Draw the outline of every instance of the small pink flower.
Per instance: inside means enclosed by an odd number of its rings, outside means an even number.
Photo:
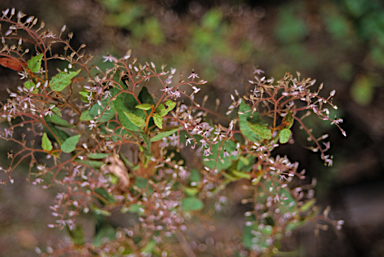
[[[111,55],[106,55],[108,56],[103,56],[104,60],[103,62],[108,62],[106,61],[117,63],[118,62],[117,58],[116,58]]]
[[[187,78],[190,79],[188,78],[192,78],[192,80],[196,78],[199,78],[198,74],[193,71],[192,71],[191,75]]]

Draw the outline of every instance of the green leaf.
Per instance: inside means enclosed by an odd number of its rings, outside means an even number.
[[[125,157],[125,155],[120,153],[120,156],[126,166],[132,168],[134,167],[134,164]]]
[[[247,157],[244,156],[240,156],[236,167],[238,171],[244,171],[248,172],[251,171],[255,162],[256,157],[251,155]]]
[[[182,200],[182,202],[181,207],[183,211],[195,211],[203,209],[204,205],[202,201],[199,199],[195,197],[187,197]]]
[[[135,179],[135,186],[139,187],[137,188],[146,189],[148,186],[148,191],[149,193],[153,193],[154,190],[152,185],[150,183],[149,185],[148,179],[137,176]]]
[[[249,172],[244,172],[240,171],[232,170],[233,175],[234,175],[239,178],[242,178],[251,179],[251,176]]]
[[[172,110],[176,105],[176,103],[175,102],[171,100],[167,100],[165,104],[167,105],[167,108],[168,112]]]
[[[258,177],[257,178],[252,180],[252,185],[256,185],[260,182],[262,178],[261,174],[260,174],[256,176]]]
[[[67,87],[71,82],[71,79],[80,73],[81,70],[79,68],[79,70],[72,72],[73,71],[67,72],[65,72],[63,71],[57,74],[53,77],[52,78],[49,84],[51,89],[55,91],[61,91]]]
[[[26,87],[28,90],[33,87],[35,86],[35,82],[34,84],[32,81],[28,81],[24,82],[25,89]],[[34,89],[33,92],[34,93],[38,93],[38,89]]]
[[[236,181],[239,179],[232,174],[232,173],[230,174],[225,171],[221,173],[226,179],[227,180],[224,180],[223,184],[226,183],[234,181]],[[220,189],[220,187],[217,187],[215,190],[215,191]]]
[[[29,89],[33,86],[36,86],[34,85],[36,84],[31,81],[28,81],[24,82],[24,84],[25,88]]]
[[[77,224],[74,229],[70,230],[68,226],[66,226],[68,233],[73,243],[73,244],[78,245],[82,245],[85,243],[84,238],[84,230],[82,226],[82,225]]]
[[[152,97],[148,91],[148,89],[144,86],[140,92],[138,96],[139,101],[143,104],[149,104],[153,106],[155,106],[155,103]],[[148,128],[152,129],[151,130],[155,129],[154,124],[153,118],[150,118],[148,124]],[[148,116],[150,114],[151,110],[148,110],[146,112]]]
[[[143,151],[146,156],[151,157],[151,143],[150,139],[148,135],[142,132],[140,132],[141,137],[142,137],[144,142],[146,146],[144,150],[145,151]]]
[[[243,244],[246,248],[251,249],[252,245],[254,244],[252,241],[252,240],[254,236],[252,233],[252,231],[257,231],[258,229],[257,225],[255,224],[250,225],[252,226],[244,226],[243,232],[243,236],[242,241]]]
[[[83,161],[79,159],[76,159],[76,161],[86,166],[87,166],[98,169],[99,168],[100,168],[105,164],[104,161],[93,161],[83,160]]]
[[[241,161],[245,166],[249,165],[249,161],[246,157],[242,156],[239,157],[239,161]]]
[[[177,127],[173,129],[168,131],[162,132],[156,135],[149,140],[152,142],[154,142],[160,140],[177,132],[181,127]]]
[[[156,112],[162,117],[166,116],[176,105],[176,103],[175,102],[171,100],[167,100],[165,103],[167,107],[166,107],[162,104],[161,104],[156,108]]]
[[[152,253],[154,251],[155,247],[157,244],[155,240],[152,240],[146,244],[146,246],[141,249],[141,252],[144,253]]]
[[[101,187],[94,189],[95,193],[96,193],[102,197],[109,203],[116,203],[116,199],[104,188]],[[98,199],[97,196],[96,199]]]
[[[61,150],[66,153],[69,153],[75,150],[77,144],[81,136],[82,135],[77,135],[75,136],[69,137],[69,138],[65,140],[63,144],[61,146]]]
[[[34,73],[39,72],[41,68],[41,63],[43,56],[43,54],[39,54],[39,55],[32,57],[29,61],[28,59],[27,65],[29,70]]]
[[[131,122],[135,125],[140,128],[145,125],[145,120],[142,118],[132,113],[129,113],[125,111],[123,111],[123,112]]]
[[[256,111],[252,114],[251,109],[244,101],[242,98],[240,105],[239,112],[239,124],[241,133],[249,140],[255,142],[260,142],[262,139],[262,137],[254,132],[249,126],[248,124],[259,124],[259,126],[264,126],[268,125],[265,122]]]
[[[230,140],[223,141],[225,142],[220,141],[212,146],[211,149],[212,154],[208,156],[203,156],[203,164],[209,168],[211,169],[215,169],[215,168],[219,171],[229,168],[232,164],[232,160],[233,162],[239,158],[238,154],[234,155],[232,154],[236,149],[236,145],[234,141]],[[221,144],[223,146],[220,148]],[[225,157],[223,156],[226,155]]]
[[[94,236],[92,244],[96,246],[99,246],[106,243],[105,240],[106,239],[110,240],[114,240],[116,236],[116,229],[109,225],[105,223],[101,224],[99,224],[99,228],[97,231],[96,235]],[[105,215],[103,216],[107,216],[109,215]]]
[[[93,99],[92,95],[94,94],[92,92],[84,91],[80,91],[79,93],[81,97],[80,98],[82,102],[88,103],[89,101],[88,99],[90,95]],[[85,90],[84,88],[83,90]]]
[[[262,226],[258,226],[255,222],[250,226],[245,226],[243,232],[243,242],[244,246],[248,249],[253,249],[251,248],[255,245],[254,240],[257,239],[257,245],[259,250],[264,251],[271,246],[271,236],[273,231],[273,227],[269,225]]]
[[[70,136],[65,132],[57,128],[56,127],[53,123],[48,122],[47,117],[47,115],[44,119],[48,126],[49,127],[44,126],[44,129],[48,136],[52,140],[60,145]]]
[[[80,117],[81,122],[82,121],[87,121],[92,120],[92,117],[90,115],[90,111],[88,110],[84,110]]]
[[[97,207],[95,206],[97,205],[92,204],[92,208],[96,215],[109,216],[111,216],[111,213],[108,211],[101,209]]]
[[[272,135],[272,134],[271,130],[267,128],[268,127],[255,123],[257,124],[250,123],[252,122],[247,121],[247,124],[250,129],[257,135],[261,137],[263,139],[271,139]]]
[[[148,103],[144,103],[144,104],[137,105],[136,108],[143,110],[150,110],[153,106],[153,105]]]
[[[115,101],[113,102],[116,110],[117,111],[120,123],[127,129],[131,131],[137,131],[141,129],[133,123],[130,120],[125,114],[124,112],[129,112],[134,114],[144,119],[146,118],[146,112],[142,110],[135,108],[138,104],[137,100],[136,99],[132,94],[128,93],[123,93],[119,95],[118,95]]]
[[[145,143],[147,148],[150,149],[151,147],[151,143],[150,139],[148,135],[142,132],[140,132],[140,134],[143,139],[144,143]]]
[[[316,199],[312,199],[308,201],[301,206],[299,207],[301,208],[299,208],[301,212],[305,212],[309,210],[316,202]]]
[[[96,120],[100,122],[105,122],[110,120],[115,116],[116,112],[114,105],[111,102],[110,104],[110,99],[109,97],[101,101],[101,105],[97,104],[93,105],[91,109],[89,114],[92,119],[94,119],[100,115],[101,114],[103,115]],[[109,102],[109,106],[108,104]]]
[[[90,153],[88,156],[89,159],[103,159],[109,156],[109,154],[107,153]]]
[[[162,104],[161,104],[156,108],[156,112],[162,117],[164,117],[168,113],[164,105]]]
[[[56,114],[52,114],[49,116],[48,114],[45,119],[47,120],[45,121],[64,127],[74,127],[73,125],[68,123],[66,120],[62,119],[58,116]]]
[[[185,193],[189,195],[189,196],[193,196],[197,194],[199,191],[199,189],[195,187],[184,187],[184,189]]]
[[[144,86],[140,92],[138,96],[139,101],[143,104],[148,104],[155,105],[155,103],[152,97],[148,91],[148,89]]]
[[[53,148],[52,144],[48,137],[46,133],[44,133],[42,139],[42,148],[47,151],[51,151]]]
[[[200,172],[196,169],[191,169],[190,173],[190,177],[189,178],[190,182],[199,182],[201,181],[201,177]]]
[[[162,116],[161,116],[157,113],[156,112],[153,116],[153,119],[155,124],[158,128],[162,129],[163,120]]]
[[[280,204],[283,207],[279,208],[282,214],[289,212],[291,212],[296,208],[297,204],[297,202],[293,197],[289,191],[284,188],[280,188],[278,192],[279,195],[281,199]]]
[[[57,107],[53,107],[52,110],[57,116],[62,117],[62,115],[60,109]]]
[[[145,207],[144,205],[137,204],[133,204],[129,207],[128,211],[129,209],[129,212],[134,213],[143,214],[143,209],[144,211]]]
[[[288,111],[288,114],[285,116],[284,116],[283,120],[284,128],[288,128],[288,129],[292,127],[294,120],[293,116],[291,112],[292,111]]]
[[[291,134],[291,130],[289,129],[284,129],[280,131],[279,136],[279,140],[281,144],[287,143],[289,139]]]
[[[289,223],[288,224],[285,228],[285,231],[291,231],[298,228],[299,227],[304,225],[308,223],[308,221],[307,220],[303,220],[299,221],[295,220],[296,221],[293,221]],[[309,218],[308,215],[306,218],[310,219]]]

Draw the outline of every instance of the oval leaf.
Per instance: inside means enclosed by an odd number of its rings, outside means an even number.
[[[316,200],[314,199],[312,199],[302,205],[300,208],[300,211],[305,212],[309,210],[316,202]]]
[[[34,73],[39,72],[41,68],[41,61],[43,57],[43,54],[39,54],[39,55],[32,57],[29,61],[28,59],[27,65],[29,70],[30,70]]]
[[[156,108],[156,112],[162,117],[164,117],[168,113],[163,104],[161,104]]]
[[[51,114],[50,116],[46,116],[46,121],[63,127],[73,127],[73,125],[69,123],[65,120],[60,118],[60,117],[55,114]]]
[[[90,167],[99,169],[100,168],[105,164],[104,161],[88,161],[86,160],[82,161],[77,159],[78,162],[86,166],[90,166]]]
[[[137,105],[136,108],[143,110],[150,110],[153,106],[153,105],[148,103],[144,103],[144,104]]]
[[[254,124],[248,121],[247,120],[247,124],[250,129],[257,135],[261,137],[263,139],[271,139],[272,135],[272,134],[271,130],[267,128],[268,127],[256,123]]]
[[[180,128],[181,127],[176,127],[178,128],[175,128],[171,130],[163,132],[160,133],[151,138],[150,141],[153,142],[163,139],[163,138],[171,135],[178,131]]]
[[[258,142],[262,140],[262,138],[253,131],[248,125],[248,123],[253,124],[267,125],[265,122],[256,111],[252,113],[251,108],[242,100],[240,103],[239,110],[238,115],[239,113],[239,124],[241,133],[249,140],[254,142]]]
[[[123,112],[130,121],[135,125],[139,127],[141,127],[145,125],[145,120],[142,118],[132,113],[129,113],[125,111],[123,111]]]
[[[81,136],[82,135],[77,135],[75,136],[69,137],[69,138],[65,140],[63,144],[61,146],[61,150],[66,153],[69,153],[75,150],[77,144]]]
[[[217,169],[218,171],[227,169],[231,166],[233,161],[237,160],[239,158],[238,154],[231,154],[235,152],[236,148],[236,143],[232,140],[230,139],[225,141],[224,142],[220,141],[216,144],[212,145],[211,150],[211,154],[207,156],[203,156],[203,164],[209,168],[212,169]]]
[[[175,102],[171,100],[167,100],[165,104],[167,105],[167,110],[168,112],[172,110],[176,105],[176,103]]]
[[[146,112],[140,109],[135,108],[138,104],[137,100],[135,98],[132,94],[124,93],[120,94],[119,94],[115,101],[113,103],[118,114],[118,117],[120,122],[124,127],[125,128],[132,131],[138,131],[141,129],[140,128],[131,122],[129,118],[125,115],[125,112],[133,113],[137,116],[142,117],[140,118],[145,119],[146,115]]]
[[[16,58],[12,57],[4,57],[0,58],[0,65],[7,68],[11,69],[15,71],[24,71],[25,64],[26,63],[22,62]]]
[[[88,110],[84,110],[79,119],[82,121],[88,121],[92,119],[91,115],[90,117],[90,111]]]
[[[96,215],[109,216],[112,214],[108,211],[101,209],[97,207],[95,206],[97,205],[92,204],[93,211],[94,211]]]
[[[44,129],[49,137],[50,138],[55,142],[59,144],[60,146],[68,137],[69,139],[69,135],[66,132],[59,129],[55,127],[55,125],[49,122],[48,123],[46,117],[43,119],[45,119],[47,126],[44,126]]]
[[[64,72],[64,71],[57,74],[53,77],[52,78],[49,84],[51,89],[55,91],[61,91],[67,87],[71,82],[71,79],[80,73],[81,70],[79,68],[79,70],[72,72],[73,71],[68,72]]]
[[[115,108],[113,104],[111,104],[108,106],[107,106],[110,101],[110,98],[105,98],[107,99],[102,100],[100,106],[98,103],[93,106],[92,107],[89,113],[89,115],[92,119],[96,119],[94,118],[98,117],[97,119],[98,122],[105,122],[110,120],[114,117],[116,113]],[[100,116],[101,114],[101,117],[99,117]]]
[[[52,144],[48,137],[46,133],[44,133],[42,139],[42,148],[47,151],[51,151],[53,148]]]
[[[201,210],[204,206],[203,202],[199,199],[195,197],[186,197],[186,198],[182,200],[182,202],[181,206],[182,210],[187,211],[194,211]]]
[[[110,155],[107,153],[90,153],[88,156],[89,159],[103,159],[108,157]]]
[[[153,119],[155,124],[158,128],[162,129],[163,120],[162,116],[158,115],[160,114],[155,113],[153,116]]]
[[[35,86],[35,83],[31,81],[28,81],[24,82],[24,84],[25,88],[29,90],[30,88]]]
[[[291,130],[289,129],[283,129],[279,134],[279,139],[280,143],[285,144],[283,143],[287,143],[289,139],[291,134]]]

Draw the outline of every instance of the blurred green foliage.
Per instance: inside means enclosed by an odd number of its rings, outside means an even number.
[[[292,67],[303,72],[313,72],[320,71],[329,66],[333,67],[337,77],[345,81],[349,81],[351,86],[349,90],[353,100],[360,105],[369,105],[374,98],[375,87],[379,85],[374,77],[378,77],[384,68],[384,6],[381,1],[359,0],[341,0],[337,1],[324,1],[313,6],[306,5],[302,2],[289,2],[279,6],[278,11],[277,21],[274,27],[275,37],[281,46],[281,53],[292,58],[286,61]],[[323,28],[327,34],[318,39],[320,45],[312,51],[308,51],[308,47],[314,48],[317,43],[313,42],[311,38],[317,38],[316,34],[323,34]],[[359,74],[354,73],[354,66],[361,69]],[[279,71],[277,66],[273,71]]]
[[[351,95],[355,102],[363,106],[369,105],[369,104],[372,100],[374,93],[374,88],[376,85],[374,78],[368,74],[369,75],[364,75],[356,77],[356,78],[352,85],[351,90]]]
[[[246,20],[238,19],[229,11],[219,7],[214,7],[193,16],[189,15],[187,19],[181,18],[175,10],[149,2],[114,0],[98,0],[107,10],[104,18],[106,25],[122,29],[129,34],[128,44],[120,48],[133,48],[141,58],[149,58],[155,62],[165,63],[169,66],[199,70],[200,76],[211,82],[222,73],[223,60],[228,60],[236,66],[240,63],[250,63],[257,52],[251,39],[248,35],[252,27],[241,27]],[[257,19],[249,12],[249,21],[256,23]]]
[[[278,20],[275,26],[275,30],[276,38],[281,42],[285,44],[297,43],[305,39],[308,34],[309,30],[303,18],[299,13],[303,13],[303,6],[299,4],[300,5],[284,5],[279,8],[278,15]]]

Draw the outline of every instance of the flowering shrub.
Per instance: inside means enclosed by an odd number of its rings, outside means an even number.
[[[279,81],[262,77],[263,70],[255,69],[250,93],[240,97],[236,91],[225,117],[204,107],[207,97],[196,101],[195,96],[206,82],[193,71],[187,78],[163,64],[159,69],[152,61],[141,64],[131,57],[130,50],[121,59],[108,55],[103,58],[114,66],[104,70],[90,65],[91,56],[86,55],[83,48],[75,49],[70,45],[71,33],[68,40],[62,39],[63,27],[59,35],[43,30],[43,23],[36,29],[37,19],[11,10],[4,10],[0,21],[7,30],[2,36],[0,65],[19,73],[23,82],[1,107],[1,117],[10,124],[0,135],[3,140],[13,141],[21,146],[21,151],[7,154],[11,158],[10,166],[1,168],[4,173],[3,184],[13,182],[12,173],[21,162],[29,161],[29,180],[36,185],[40,184],[45,188],[56,186],[62,189],[50,210],[57,220],[48,227],[68,228],[72,242],[47,254],[57,255],[68,254],[77,255],[106,254],[110,256],[178,256],[175,241],[179,241],[184,255],[193,256],[200,248],[196,246],[196,224],[204,224],[224,208],[227,200],[223,193],[227,185],[242,182],[248,194],[241,202],[251,207],[245,213],[241,242],[215,243],[212,238],[205,240],[212,248],[205,250],[226,255],[252,256],[269,255],[278,252],[280,240],[298,226],[321,218],[341,228],[342,221],[333,221],[327,218],[328,209],[320,215],[314,199],[314,181],[307,186],[298,181],[305,178],[305,171],[298,171],[298,163],[291,162],[287,156],[272,156],[273,150],[281,145],[293,142],[292,127],[296,122],[308,135],[308,140],[313,142],[312,150],[318,152],[326,165],[332,165],[332,157],[326,153],[330,146],[329,142],[323,142],[327,135],[317,138],[303,122],[304,117],[313,114],[335,125],[346,135],[339,125],[343,120],[329,117],[327,106],[337,108],[332,102],[335,91],[323,98],[319,93],[322,86],[313,92],[315,80],[303,79],[287,74]],[[74,219],[83,212],[94,212],[98,224],[93,242],[85,242],[83,228]],[[131,225],[115,227],[103,225],[106,217],[116,210],[127,215]],[[50,65],[54,60],[66,68],[54,70]],[[61,44],[64,50],[61,54],[53,53]]]

